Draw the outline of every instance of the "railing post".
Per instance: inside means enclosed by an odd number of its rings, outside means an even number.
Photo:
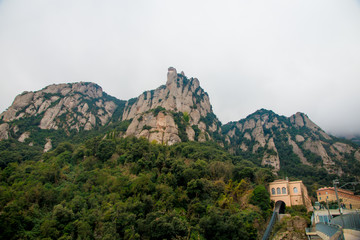
[[[339,184],[339,182],[337,179],[333,181],[334,188],[336,196],[339,209],[341,219],[342,223],[341,230],[342,239],[346,239],[344,237],[343,230],[344,226],[345,226],[343,218],[342,209],[340,206],[340,202],[339,200],[337,188],[337,184]]]

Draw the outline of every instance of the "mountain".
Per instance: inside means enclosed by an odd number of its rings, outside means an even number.
[[[1,181],[0,202],[0,239],[7,239],[192,239],[258,239],[263,233],[271,215],[271,202],[266,186],[278,176],[304,180],[310,195],[315,198],[318,186],[325,186],[337,178],[342,182],[358,182],[360,175],[360,147],[352,142],[330,136],[314,123],[303,113],[297,113],[290,117],[281,116],[269,110],[261,109],[241,120],[222,125],[212,110],[209,97],[196,78],[187,78],[183,72],[177,73],[176,68],[168,68],[166,84],[126,101],[107,95],[97,84],[84,82],[52,85],[36,92],[25,92],[16,97],[12,105],[0,115],[0,177]],[[306,215],[306,209],[296,208],[287,213]]]
[[[272,111],[261,109],[239,121],[226,124],[222,127],[222,132],[225,136],[225,141],[230,151],[236,154],[247,156],[251,155],[262,165],[270,165],[276,173],[291,163],[296,163],[313,167],[326,169],[327,173],[341,175],[345,172],[349,173],[353,172],[350,166],[360,161],[360,151],[359,147],[352,143],[341,140],[327,134],[318,126],[310,120],[308,116],[303,113],[297,113],[288,118],[276,114]]]
[[[199,80],[195,78],[187,78],[183,72],[177,73],[176,68],[170,67],[168,71],[166,84],[161,86],[154,90],[146,91],[138,97],[126,101],[110,96],[102,91],[101,87],[93,83],[75,83],[52,85],[35,92],[25,92],[16,97],[12,105],[0,115],[0,139],[15,139],[28,145],[34,145],[43,147],[44,151],[48,151],[63,141],[83,142],[88,138],[99,135],[111,134],[120,137],[134,136],[147,138],[150,142],[172,145],[180,142],[193,141],[205,142],[211,140],[224,147],[234,154],[263,166],[270,166],[274,173],[293,176],[310,175],[317,169],[323,169],[328,174],[351,176],[358,176],[360,171],[360,150],[359,146],[349,141],[339,139],[329,135],[309,119],[305,113],[297,113],[289,117],[281,116],[271,111],[263,109],[257,111],[244,119],[222,125],[212,110],[208,94],[201,88]]]
[[[360,135],[354,134],[356,135],[341,135],[337,137],[341,138],[346,139],[351,141],[359,145],[360,145]]]
[[[47,132],[49,136],[45,150],[49,150],[51,146],[51,140],[50,135],[55,130],[61,130],[69,137],[73,132],[77,133],[84,130],[89,130],[109,124],[111,120],[116,119],[117,122],[121,114],[125,105],[126,101],[122,101],[110,96],[103,92],[101,87],[93,83],[83,82],[75,83],[52,85],[48,86],[41,90],[33,92],[25,92],[17,96],[11,106],[0,115],[0,139],[16,138],[21,142],[27,141],[30,145],[35,144],[26,139],[31,139],[43,131]]]
[[[155,90],[145,92],[137,98],[127,102],[122,118],[124,120],[128,120],[133,119],[125,135],[128,136],[145,137],[150,140],[171,145],[183,141],[205,141],[211,139],[211,135],[215,132],[220,132],[220,124],[212,110],[208,95],[200,86],[199,80],[195,78],[188,79],[183,72],[179,75],[175,68],[169,67],[167,75],[167,80],[166,85],[161,86]]]
[[[111,124],[123,122],[131,123],[120,136],[144,137],[152,141],[169,145],[188,140],[204,141],[212,139],[212,135],[220,133],[220,123],[212,111],[208,95],[200,86],[199,80],[195,78],[188,79],[184,73],[178,74],[175,68],[169,67],[166,84],[154,90],[144,92],[138,98],[134,98],[127,101],[119,100],[103,92],[101,87],[93,83],[86,82],[52,85],[48,86],[41,90],[33,92],[25,92],[17,96],[11,106],[0,115],[0,139],[16,138],[21,142],[26,142],[31,145],[38,143],[44,145],[45,152],[51,149],[55,138],[65,139],[82,132],[97,129],[108,126],[109,130]],[[37,141],[32,141],[32,138],[41,139]],[[54,130],[60,131],[54,135]]]

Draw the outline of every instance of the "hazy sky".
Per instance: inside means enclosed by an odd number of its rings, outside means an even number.
[[[0,0],[0,112],[10,106],[16,95],[24,91],[35,91],[53,83],[88,81],[96,82],[109,94],[124,100],[137,96],[146,90],[154,89],[166,82],[167,67],[174,66],[179,72],[183,70],[188,77],[197,77],[205,91],[209,93],[214,112],[223,123],[239,120],[261,108],[269,109],[281,115],[289,116],[299,111],[307,114],[312,120],[326,131],[334,134],[349,133],[360,133],[360,0],[225,0],[221,1],[201,0],[12,0]]]

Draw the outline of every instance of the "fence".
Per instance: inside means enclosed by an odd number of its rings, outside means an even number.
[[[320,223],[316,224],[316,231],[321,232],[329,237],[331,237],[337,233],[337,232],[341,230],[340,229],[338,226],[325,224],[326,223]]]
[[[344,224],[343,228],[345,229],[360,230],[360,214],[358,213],[349,213],[351,214],[347,214],[340,216],[338,216],[332,219],[330,223],[335,224],[341,226],[343,225],[341,217],[343,218]]]

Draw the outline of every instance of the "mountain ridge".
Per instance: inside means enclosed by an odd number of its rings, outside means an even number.
[[[170,145],[186,141],[206,141],[211,140],[226,148],[234,154],[249,158],[261,165],[271,167],[275,173],[280,172],[289,164],[288,157],[292,161],[306,166],[325,169],[328,173],[340,175],[352,173],[351,167],[339,167],[350,162],[356,165],[360,160],[360,152],[359,147],[329,135],[318,126],[304,113],[297,112],[289,117],[279,115],[271,110],[260,109],[242,119],[223,124],[219,121],[212,109],[209,96],[201,87],[198,78],[187,78],[183,72],[177,73],[176,68],[170,67],[168,71],[166,84],[161,86],[156,89],[144,92],[137,97],[127,100],[120,100],[105,93],[100,86],[94,83],[82,82],[50,85],[38,91],[32,92],[25,92],[17,96],[12,104],[7,110],[0,114],[0,140],[14,138],[21,142],[26,142],[30,145],[34,144],[33,136],[42,137],[41,142],[47,151],[52,148],[55,132],[64,131],[62,139],[84,132],[99,129],[112,129],[114,124],[121,125],[121,130],[113,134],[123,137],[132,136],[145,138],[152,142]],[[41,129],[42,135],[37,134]]]

